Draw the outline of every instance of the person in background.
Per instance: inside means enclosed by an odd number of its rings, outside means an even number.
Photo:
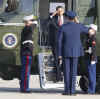
[[[85,52],[86,60],[86,64],[88,68],[88,72],[89,84],[87,93],[91,94],[95,94],[96,86],[96,65],[97,61],[96,50],[96,35],[93,35],[92,36],[88,35],[87,38],[88,36],[86,43],[86,48]],[[97,30],[97,25],[93,24],[92,24],[88,27],[94,30],[91,31],[94,32],[96,34]]]
[[[57,37],[56,39],[58,31],[60,26],[61,26],[65,23],[66,23],[65,17],[64,14],[64,8],[62,6],[58,6],[57,5],[56,10],[51,16],[50,14],[49,21],[49,40],[52,51],[53,54],[56,61],[57,54],[56,51],[57,51],[56,49],[56,45]]]
[[[66,23],[66,20],[64,14],[64,7],[62,6],[57,6],[56,9],[56,11],[52,13],[53,14],[49,16],[48,26],[48,30],[49,36],[48,35],[49,41],[49,45],[51,46],[51,50],[54,57],[54,63],[56,67],[57,75],[56,79],[57,77],[57,81],[62,80],[62,78],[61,74],[62,70],[61,71],[62,66],[60,65],[59,64],[57,58],[57,34],[59,29],[62,25]]]

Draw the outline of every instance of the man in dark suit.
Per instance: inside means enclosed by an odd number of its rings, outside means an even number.
[[[66,20],[64,14],[64,8],[62,6],[58,6],[57,5],[56,10],[53,14],[49,16],[48,26],[49,28],[48,27],[49,31],[49,37],[48,35],[49,39],[49,43],[51,47],[52,53],[54,57],[54,61],[56,62],[54,62],[56,67],[57,73],[57,78],[56,76],[57,80],[57,81],[62,80],[61,73],[61,67],[60,69],[61,65],[58,64],[57,55],[57,34],[59,29],[62,25],[66,23]]]
[[[64,14],[64,8],[62,6],[58,6],[57,5],[56,10],[51,16],[50,14],[49,20],[48,24],[49,23],[48,27],[49,25],[49,43],[51,47],[53,55],[54,55],[55,61],[56,59],[56,53],[57,55],[56,50],[56,45],[57,41],[56,43],[57,39],[57,35],[59,28],[61,25],[66,23],[65,17]]]
[[[61,60],[63,60],[64,70],[64,81],[65,89],[63,94],[66,95],[70,95],[75,94],[75,85],[77,73],[77,69],[78,59],[79,56],[83,56],[84,55],[83,50],[83,49],[80,38],[80,34],[83,33],[88,33],[92,35],[91,30],[90,28],[90,30],[86,27],[84,25],[75,23],[75,21],[76,13],[72,11],[69,11],[64,14],[68,17],[67,18],[68,22],[61,27],[60,27],[57,38],[58,55],[59,60],[63,59]]]

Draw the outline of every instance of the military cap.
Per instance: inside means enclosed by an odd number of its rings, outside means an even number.
[[[97,30],[97,25],[93,24],[90,24],[89,27],[95,30],[96,32]]]
[[[76,13],[73,11],[67,11],[66,13],[65,11],[65,16],[66,16],[73,19],[74,18],[76,17]]]
[[[29,21],[34,19],[34,15],[32,14],[33,15],[25,16],[23,19],[23,21]]]

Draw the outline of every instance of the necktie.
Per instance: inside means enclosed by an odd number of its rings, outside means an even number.
[[[62,24],[62,20],[60,15],[58,22],[58,25],[61,26]]]

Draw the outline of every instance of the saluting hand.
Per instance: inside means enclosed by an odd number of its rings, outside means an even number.
[[[52,15],[52,17],[58,14],[58,11],[55,11]]]
[[[74,20],[75,23],[79,23],[79,21],[77,17],[75,17]]]

